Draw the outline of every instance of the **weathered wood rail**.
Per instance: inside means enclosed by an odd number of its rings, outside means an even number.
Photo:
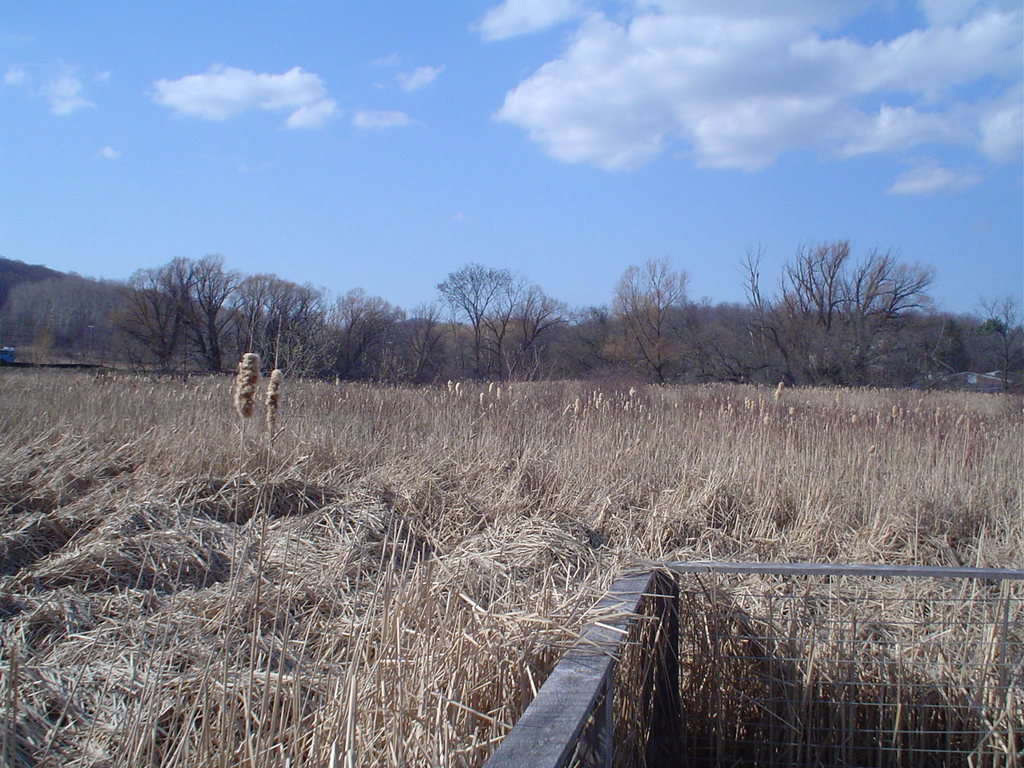
[[[525,712],[486,764],[487,768],[562,768],[566,766],[611,766],[614,726],[612,712],[614,672],[630,630],[647,615],[656,622],[654,660],[647,668],[641,707],[651,712],[651,733],[659,735],[648,741],[645,755],[649,768],[670,767],[673,746],[660,737],[674,735],[679,716],[678,657],[676,651],[678,640],[678,585],[667,571],[647,570],[619,578],[595,608],[599,617],[584,629],[576,645],[564,655]]]
[[[610,768],[615,751],[614,737],[613,694],[617,667],[638,627],[648,629],[641,648],[644,662],[639,665],[640,681],[633,681],[640,698],[635,709],[644,715],[639,751],[647,768],[666,768],[680,764],[683,724],[679,680],[679,574],[726,574],[827,577],[885,577],[919,579],[971,579],[988,584],[1024,580],[1024,570],[812,563],[752,563],[700,561],[648,563],[618,579],[595,608],[597,617],[583,629],[576,644],[561,659],[521,717],[484,766],[490,768]]]

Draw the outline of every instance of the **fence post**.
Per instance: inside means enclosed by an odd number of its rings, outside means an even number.
[[[651,713],[649,736],[645,751],[646,768],[670,768],[679,765],[683,747],[680,687],[679,646],[679,585],[676,577],[667,571],[657,571],[650,583],[654,610],[657,618],[651,664],[644,685],[646,711]]]

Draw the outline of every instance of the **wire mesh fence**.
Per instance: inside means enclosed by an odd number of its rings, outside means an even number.
[[[1024,583],[1010,572],[944,571],[940,569],[862,569],[846,566],[783,570],[749,567],[739,572],[670,564],[680,574],[679,635],[682,746],[678,765],[704,766],[1020,766],[1024,755]]]

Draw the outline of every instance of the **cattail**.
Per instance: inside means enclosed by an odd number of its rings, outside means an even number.
[[[775,390],[774,395],[774,400],[778,402],[781,398],[784,388],[784,381],[780,380]]]
[[[280,396],[280,392],[283,381],[283,372],[279,369],[275,368],[271,372],[266,390],[265,403],[266,408],[265,417],[267,428],[272,431],[275,429]]]
[[[246,418],[252,417],[259,381],[260,356],[255,353],[244,353],[238,365],[238,371],[234,384],[234,406],[241,417]]]

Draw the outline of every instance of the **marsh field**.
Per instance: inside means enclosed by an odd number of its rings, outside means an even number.
[[[0,763],[24,766],[479,766],[514,721],[618,571],[641,560],[704,558],[1023,567],[1022,402],[1019,396],[885,390],[770,389],[748,386],[654,387],[613,383],[461,384],[424,389],[285,380],[275,430],[268,430],[260,411],[243,421],[232,407],[230,377],[162,380],[123,375],[5,369],[0,375],[0,631],[2,658]]]

